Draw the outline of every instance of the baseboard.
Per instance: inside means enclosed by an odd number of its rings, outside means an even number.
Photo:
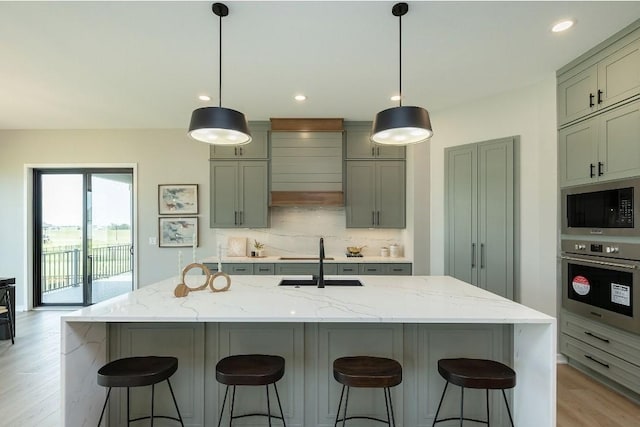
[[[567,364],[568,362],[568,361],[567,357],[562,354],[558,353],[557,355],[556,362],[558,364]]]

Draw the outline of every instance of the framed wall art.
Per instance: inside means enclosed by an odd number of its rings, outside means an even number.
[[[198,184],[162,184],[158,186],[158,211],[160,215],[183,215],[198,214]]]
[[[198,217],[159,217],[159,247],[198,247]]]

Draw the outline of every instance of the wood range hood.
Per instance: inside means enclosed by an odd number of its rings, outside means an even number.
[[[272,161],[271,171],[272,181],[272,189],[270,197],[270,206],[344,206],[344,193],[342,189],[342,135],[344,128],[342,118],[271,118]]]

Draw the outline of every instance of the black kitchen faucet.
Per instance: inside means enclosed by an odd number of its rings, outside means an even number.
[[[322,237],[321,236],[319,243],[319,270],[317,280],[317,287],[320,288],[324,288],[325,286],[324,279],[323,264],[323,260],[325,256],[324,246],[324,242]]]

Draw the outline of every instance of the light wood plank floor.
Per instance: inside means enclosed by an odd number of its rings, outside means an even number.
[[[51,427],[60,425],[60,358],[59,354],[60,336],[60,317],[64,311],[34,311],[17,314],[17,331],[16,344],[12,346],[9,340],[0,341],[0,427]],[[557,427],[629,427],[640,426],[640,407],[634,403],[586,376],[568,365],[558,365],[558,382]]]

